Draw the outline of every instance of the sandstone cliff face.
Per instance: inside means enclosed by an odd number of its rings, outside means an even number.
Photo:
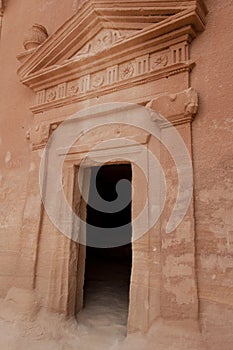
[[[232,230],[233,224],[232,218],[233,178],[232,148],[233,144],[232,131],[233,124],[231,96],[233,76],[230,62],[232,54],[232,20],[233,10],[232,1],[206,1],[209,11],[207,29],[192,46],[192,53],[197,65],[191,76],[192,85],[196,88],[200,95],[200,108],[196,119],[193,124],[193,140],[195,188],[195,206],[196,230],[198,284],[200,301],[200,309],[202,324],[205,329],[209,327],[212,331],[212,343],[217,349],[221,347],[221,341],[226,341],[227,337],[232,331],[233,276],[233,234]],[[229,349],[233,339],[229,338],[227,342]],[[216,339],[219,335],[219,338],[216,345]]]
[[[205,0],[209,11],[206,29],[191,45],[191,55],[196,64],[191,74],[191,85],[199,93],[199,110],[192,124],[194,175],[194,188],[196,243],[196,263],[200,326],[206,339],[213,349],[219,350],[224,343],[224,349],[231,350],[233,341],[232,331],[233,327],[233,210],[232,202],[233,194],[233,150],[232,86],[233,79],[232,62],[232,29],[233,5],[231,0]],[[31,151],[25,135],[32,125],[33,115],[29,108],[34,93],[19,82],[17,71],[19,64],[15,57],[22,51],[25,34],[35,22],[44,25],[50,35],[73,14],[78,2],[72,0],[61,1],[53,0],[42,0],[33,5],[30,0],[23,0],[19,2],[6,1],[2,23],[0,45],[0,213],[0,297],[5,298],[9,289],[17,284],[17,265],[19,257],[26,254],[21,245],[22,216],[25,209],[26,191],[29,172],[33,171],[33,164],[29,162]],[[29,210],[33,213],[33,195]]]
[[[4,296],[13,283],[16,267],[16,257],[19,252],[20,232],[20,228],[22,220],[22,213],[25,203],[25,195],[28,173],[30,168],[29,159],[30,150],[25,136],[27,131],[30,127],[32,120],[32,114],[28,108],[32,93],[29,89],[25,88],[19,81],[17,74],[17,70],[19,63],[16,58],[19,53],[23,51],[23,43],[29,29],[35,23],[41,23],[47,28],[50,34],[54,32],[65,20],[73,14],[74,5],[74,1],[59,2],[55,0],[53,1],[41,1],[32,6],[31,1],[22,1],[19,5],[6,1],[2,23],[0,50],[0,68],[1,72],[0,97],[0,126],[0,160],[1,164],[0,183],[1,218],[0,231],[0,267],[1,265],[0,287],[1,295]]]

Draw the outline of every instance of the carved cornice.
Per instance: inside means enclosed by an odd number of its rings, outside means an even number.
[[[32,72],[61,62],[71,57],[93,37],[101,30],[105,28],[110,29],[134,29],[141,30],[151,25],[151,24],[160,22],[183,9],[178,7],[172,11],[166,6],[156,6],[156,1],[150,1],[138,3],[130,1],[128,2],[121,2],[121,6],[116,6],[115,0],[106,2],[95,0],[89,0],[80,10],[63,25],[54,34],[42,47],[38,49],[36,54],[32,54],[25,64],[20,68],[19,73],[21,77]],[[137,10],[140,6],[140,11]]]
[[[126,74],[126,79],[123,77],[119,80],[103,83],[107,78],[107,74],[117,68],[116,74],[118,74],[119,68],[114,66],[112,70],[106,71],[104,76],[102,75],[99,76],[94,74],[93,77],[96,78],[98,83],[94,87],[92,76],[85,76],[79,80],[75,80],[67,83],[60,84],[54,87],[37,92],[37,104],[31,108],[33,113],[38,113],[57,107],[63,106],[72,103],[77,102],[118,91],[149,82],[157,80],[186,71],[190,71],[193,67],[194,63],[178,63],[170,66],[166,63],[167,61],[166,56],[163,55],[156,58],[157,64],[157,68],[151,70],[146,73],[136,75],[132,69],[133,65],[129,63],[125,67],[126,73],[122,69],[121,73]],[[165,62],[167,66],[162,66]]]
[[[32,109],[34,113],[94,96],[104,94],[131,86],[158,79],[182,72],[190,70],[192,65],[189,60],[189,44],[196,36],[197,32],[204,30],[206,9],[202,2],[194,0],[186,1],[148,1],[144,2],[126,1],[121,2],[122,17],[120,16],[118,7],[113,7],[113,1],[91,0],[84,4],[78,13],[65,23],[55,34],[50,37],[39,47],[27,56],[21,55],[25,60],[18,72],[23,83],[37,92],[37,103]],[[121,20],[115,27],[112,21],[106,21],[106,16],[113,17],[118,15]],[[152,16],[152,23],[145,22],[148,15]],[[139,13],[141,17],[135,21],[135,16]],[[141,11],[137,11],[140,3]]]
[[[20,68],[18,72],[23,82],[25,77],[31,75],[32,73],[63,62],[71,57],[102,29],[106,28],[123,29],[135,29],[135,23],[134,12],[141,14],[142,19],[138,18],[138,25],[139,33],[132,36],[132,39],[126,40],[121,50],[126,46],[134,46],[138,43],[143,42],[170,32],[187,25],[192,25],[196,32],[204,29],[205,22],[204,18],[205,10],[195,1],[180,2],[186,3],[186,7],[184,6],[179,7],[177,4],[170,7],[166,4],[162,6],[156,1],[150,2],[149,9],[145,7],[145,2],[141,3],[141,11],[138,11],[137,3],[132,2],[132,9],[129,10],[129,2],[127,8],[128,14],[125,10],[120,17],[119,8],[111,8],[111,1],[109,1],[106,9],[98,8],[101,2],[95,1],[88,1],[82,9],[66,23],[28,58]],[[153,18],[158,11],[161,18],[159,22],[157,18],[153,22],[145,25],[143,18],[150,16]],[[112,16],[117,13],[119,23],[114,23]]]

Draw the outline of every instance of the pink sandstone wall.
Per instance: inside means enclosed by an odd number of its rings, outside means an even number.
[[[228,340],[228,346],[232,345],[232,339],[227,338],[225,334],[232,334],[233,324],[233,315],[232,311],[233,303],[233,200],[233,145],[232,132],[233,128],[232,107],[232,87],[233,81],[232,58],[232,30],[233,4],[231,0],[206,0],[209,11],[206,30],[192,43],[191,56],[196,62],[196,67],[191,75],[191,85],[198,91],[200,98],[199,112],[193,124],[193,144],[195,187],[195,205],[198,283],[200,302],[200,310],[204,327],[210,325],[213,332],[210,338],[216,349],[221,348],[221,340]],[[223,335],[218,340],[213,334]]]
[[[74,6],[76,1],[72,0],[61,1],[53,0],[41,0],[33,3],[29,0],[23,0],[19,2],[6,1],[6,9],[4,13],[2,30],[0,42],[0,158],[0,296],[4,297],[8,290],[13,284],[16,259],[19,247],[21,219],[24,206],[27,176],[29,169],[29,145],[26,141],[25,134],[29,127],[32,120],[32,114],[29,109],[30,101],[33,95],[32,91],[24,86],[20,83],[16,72],[19,64],[16,58],[17,54],[23,51],[23,43],[24,37],[30,27],[35,23],[39,23],[45,26],[50,34],[54,32],[66,19],[72,15]]]

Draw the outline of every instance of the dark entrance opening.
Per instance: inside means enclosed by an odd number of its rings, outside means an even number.
[[[132,189],[132,170],[130,164],[118,164],[116,165],[105,165],[101,167],[93,167],[91,176],[89,196],[89,202],[87,206],[87,212],[86,223],[97,228],[91,228],[87,226],[86,235],[87,239],[86,258],[84,290],[84,298],[83,311],[90,312],[89,316],[93,319],[93,317],[98,319],[98,322],[116,324],[126,327],[127,323],[129,300],[129,291],[132,261],[132,253],[131,240],[132,236],[131,215]],[[116,200],[123,194],[122,210],[107,213],[99,210],[98,203],[95,199],[94,185],[96,187],[99,194],[104,200],[110,203]],[[128,180],[122,188],[123,192],[116,186],[123,179]],[[92,243],[95,242],[97,247],[89,247],[88,242]],[[95,208],[91,207],[91,204],[95,204]],[[116,191],[119,190],[119,197]],[[114,232],[110,229],[114,227]],[[122,245],[116,247],[118,243]],[[118,209],[116,204],[115,209]]]

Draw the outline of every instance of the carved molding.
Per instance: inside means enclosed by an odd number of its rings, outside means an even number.
[[[148,103],[147,107],[157,112],[167,119],[170,122],[174,125],[177,125],[185,123],[190,123],[193,119],[198,109],[198,97],[197,92],[192,88],[188,89],[178,93],[170,94],[165,93],[157,97]],[[161,120],[161,127],[165,127],[169,126],[169,123],[165,123]]]
[[[18,72],[22,82],[37,93],[37,101],[31,109],[35,114],[56,107],[123,89],[191,70],[193,66],[189,56],[189,47],[191,42],[196,36],[198,32],[204,30],[205,22],[206,8],[201,0],[179,1],[167,1],[165,8],[153,0],[140,3],[141,11],[138,15],[138,8],[132,0],[132,8],[129,9],[129,3],[123,1],[122,8],[130,12],[127,16],[121,15],[111,0],[107,2],[100,0],[91,0],[84,4],[78,13],[69,20],[53,35],[35,49],[30,50],[29,55],[24,53],[19,57],[23,62]],[[118,22],[116,26],[106,20],[103,14],[111,17],[118,14]],[[153,17],[153,22],[149,26],[146,19],[149,15]],[[148,24],[137,28],[131,23],[146,23]],[[165,19],[161,19],[162,12]],[[137,13],[139,20],[135,20]],[[100,7],[99,12],[95,9]]]
[[[191,39],[195,37],[197,32],[204,30],[206,9],[202,2],[198,0],[170,2],[163,6],[155,1],[150,1],[139,3],[132,2],[132,7],[129,8],[128,2],[122,2],[121,12],[116,7],[114,1],[103,2],[105,1],[90,0],[68,21],[52,36],[42,45],[29,55],[18,71],[21,81],[28,86],[34,89],[38,88],[38,84],[44,84],[56,76],[67,73],[71,70],[73,72],[91,64],[93,68],[93,55],[95,55],[95,61],[94,65],[99,66],[107,62],[116,62],[122,55],[135,57],[138,52],[144,49],[147,43],[148,48],[156,45],[158,46],[169,40],[175,40],[179,35],[177,31],[182,35],[189,34]],[[94,42],[100,33],[110,33],[104,39],[108,42],[103,44],[103,36],[98,45]],[[131,35],[121,40],[117,40],[117,32],[123,33],[126,29]],[[78,53],[82,53],[84,57],[75,60],[71,59]],[[185,54],[185,50],[177,53],[177,57],[183,57]],[[109,40],[112,43],[110,48],[102,50],[105,46],[108,47]],[[137,11],[139,6],[142,11]],[[152,22],[147,22],[150,17]],[[90,40],[94,48],[90,46]],[[118,22],[114,22],[113,17]],[[88,55],[92,53],[91,57]]]
[[[173,46],[170,48],[154,53],[137,57],[135,59],[112,66],[98,72],[93,72],[93,74],[89,74],[61,84],[38,91],[37,96],[36,105],[32,107],[32,111],[36,113],[48,109],[53,108],[61,104],[67,104],[71,102],[81,100],[85,98],[89,98],[96,93],[99,95],[105,94],[111,92],[111,89],[118,90],[132,86],[141,82],[155,80],[185,71],[190,71],[194,65],[189,60],[188,48],[186,51],[186,55],[178,58],[175,63],[173,59]],[[176,47],[181,49],[187,45],[182,42],[176,45]],[[58,93],[62,86],[63,90],[63,93]]]

